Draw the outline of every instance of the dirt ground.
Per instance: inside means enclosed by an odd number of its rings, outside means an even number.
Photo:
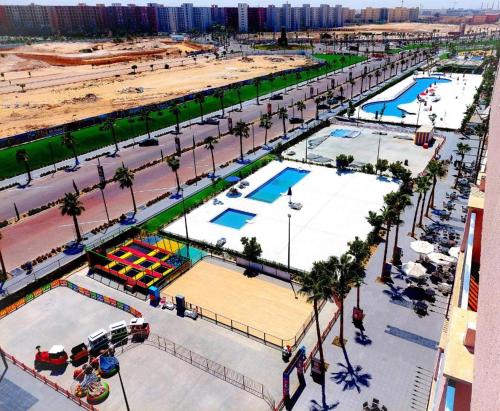
[[[26,79],[27,91],[23,93],[18,91],[2,93],[0,101],[0,135],[5,137],[26,131],[51,126],[116,110],[134,107],[145,104],[163,101],[207,88],[220,86],[266,74],[309,64],[309,60],[299,56],[257,56],[246,62],[237,58],[220,61],[215,61],[199,58],[195,65],[192,61],[189,65],[173,67],[166,71],[161,63],[152,71],[148,70],[135,74],[122,74],[130,72],[130,63],[125,66],[120,64],[110,66],[110,74],[103,78],[92,78],[93,72],[91,66],[59,67],[49,66],[43,63],[39,69],[33,69],[30,80],[36,84],[37,89],[30,89],[31,85]],[[12,66],[20,62],[12,60],[20,58],[13,56],[7,56],[0,60],[0,70],[9,79],[13,74],[8,72],[3,65],[5,60]],[[68,79],[65,85],[53,85],[55,80],[60,81],[61,76]],[[7,87],[7,80],[0,83],[0,94],[2,86]],[[114,71],[115,67],[122,71],[119,77]],[[23,80],[12,80],[12,84],[19,83]]]
[[[307,320],[312,311],[312,305],[308,304],[302,296],[295,299],[292,289],[287,283],[247,277],[243,273],[235,271],[218,264],[201,261],[190,270],[171,284],[162,290],[162,294],[170,296],[183,295],[189,303],[194,304],[250,326],[279,338],[288,339],[293,337]]]

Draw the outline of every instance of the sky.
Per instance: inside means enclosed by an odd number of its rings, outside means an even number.
[[[13,4],[20,5],[33,3],[47,5],[75,5],[79,3],[84,3],[91,5],[98,3],[110,4],[115,3],[144,5],[150,2],[154,2],[171,6],[176,6],[182,3],[192,3],[196,6],[208,6],[215,4],[222,6],[234,6],[239,2],[243,2],[253,6],[266,6],[269,4],[282,5],[286,0],[241,0],[237,1],[231,0],[170,0],[167,2],[159,0],[87,0],[0,0],[0,4]],[[480,8],[484,0],[403,0],[406,7],[439,8]],[[341,4],[346,7],[358,9],[369,6],[376,7],[381,7],[382,0],[367,0],[363,1],[355,0],[341,0],[337,1],[333,0],[290,0],[289,3],[295,6],[307,3],[316,6],[320,4]],[[384,7],[393,7],[401,5],[401,0],[383,0]],[[485,7],[493,4],[497,5],[497,1],[492,0],[484,1]]]

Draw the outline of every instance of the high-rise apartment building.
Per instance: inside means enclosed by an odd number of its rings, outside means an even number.
[[[248,10],[249,8],[248,4],[244,3],[239,3],[238,6],[238,28],[239,32],[248,32],[249,30],[249,19]]]

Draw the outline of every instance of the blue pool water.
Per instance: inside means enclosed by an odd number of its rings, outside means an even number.
[[[210,222],[221,225],[236,229],[239,229],[245,225],[247,221],[252,219],[257,215],[239,210],[229,208],[211,220]]]
[[[400,94],[399,96],[392,100],[382,101],[365,104],[362,108],[365,112],[373,113],[374,115],[378,110],[379,114],[385,104],[384,116],[392,116],[402,118],[402,111],[397,107],[402,104],[407,104],[416,100],[418,95],[434,83],[444,83],[449,82],[452,80],[435,77],[426,78],[416,79],[414,84]]]
[[[264,202],[271,203],[280,197],[282,193],[286,193],[290,187],[294,185],[310,172],[306,170],[301,170],[290,167],[286,168],[269,180],[250,193],[247,197],[248,198]]]
[[[347,138],[354,138],[358,136],[359,136],[360,132],[358,131],[351,130],[345,129],[335,129],[334,131],[330,133],[331,138],[332,137]]]

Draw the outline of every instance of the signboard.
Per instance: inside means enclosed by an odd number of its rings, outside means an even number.
[[[175,141],[176,152],[177,156],[181,157],[181,149],[180,138],[176,136],[174,139]]]
[[[106,179],[104,174],[104,170],[102,165],[97,165],[97,169],[99,178],[99,184],[101,189],[104,189],[106,185]]]

